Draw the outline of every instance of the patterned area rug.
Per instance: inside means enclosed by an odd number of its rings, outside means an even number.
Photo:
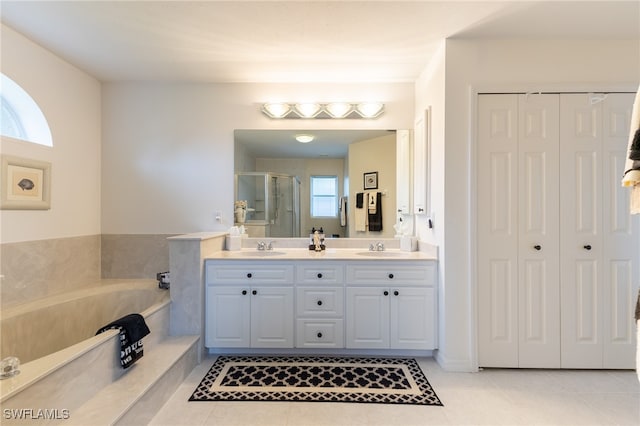
[[[441,402],[421,370],[415,359],[392,358],[303,356],[220,356],[207,373],[188,401],[293,401],[316,402],[383,403],[429,405],[442,406]]]

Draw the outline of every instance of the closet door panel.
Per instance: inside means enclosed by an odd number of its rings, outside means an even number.
[[[518,259],[517,178],[518,174],[517,125],[517,95],[481,95],[479,99],[478,144],[478,284],[479,312],[478,357],[480,366],[491,367],[518,367]]]
[[[602,104],[593,103],[589,94],[562,94],[561,99],[561,139],[560,158],[563,169],[560,204],[561,218],[561,251],[563,258],[563,267],[561,272],[562,328],[562,368],[602,368],[602,282],[603,274],[602,253],[602,178]]]
[[[524,368],[559,368],[560,336],[558,326],[560,320],[559,289],[558,279],[559,273],[559,214],[558,210],[559,196],[558,182],[559,178],[559,97],[555,94],[545,95],[518,95],[518,218],[519,332],[519,367]]]
[[[603,368],[634,368],[635,364],[636,333],[633,318],[640,280],[639,266],[640,258],[640,242],[639,223],[640,217],[629,215],[629,189],[621,186],[620,179],[624,172],[632,103],[635,97],[631,94],[609,94],[603,103],[603,181],[605,198],[603,204],[603,276],[607,278],[603,282]]]

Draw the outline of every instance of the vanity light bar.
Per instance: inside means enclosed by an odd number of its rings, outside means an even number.
[[[360,118],[369,119],[376,118],[384,112],[384,104],[379,102],[359,102],[355,103],[347,102],[317,103],[289,103],[278,102],[274,103],[266,103],[262,105],[262,112],[269,117],[274,119],[321,118],[341,119],[342,118]]]

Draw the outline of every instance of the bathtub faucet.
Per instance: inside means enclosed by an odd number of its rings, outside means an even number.
[[[167,272],[163,272],[157,273],[156,278],[158,280],[158,284],[159,288],[164,289],[169,289],[170,287],[170,275],[169,271],[165,271]]]

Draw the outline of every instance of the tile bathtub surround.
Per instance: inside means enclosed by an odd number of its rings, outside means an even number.
[[[82,288],[94,282],[100,278],[100,235],[85,236],[1,244],[0,268],[3,276],[0,288],[1,296],[1,307],[4,308],[65,292]]]
[[[173,234],[101,234],[101,264],[102,278],[120,278],[124,279],[135,278],[150,278],[155,279],[157,272],[169,271],[169,250],[167,238]]]

